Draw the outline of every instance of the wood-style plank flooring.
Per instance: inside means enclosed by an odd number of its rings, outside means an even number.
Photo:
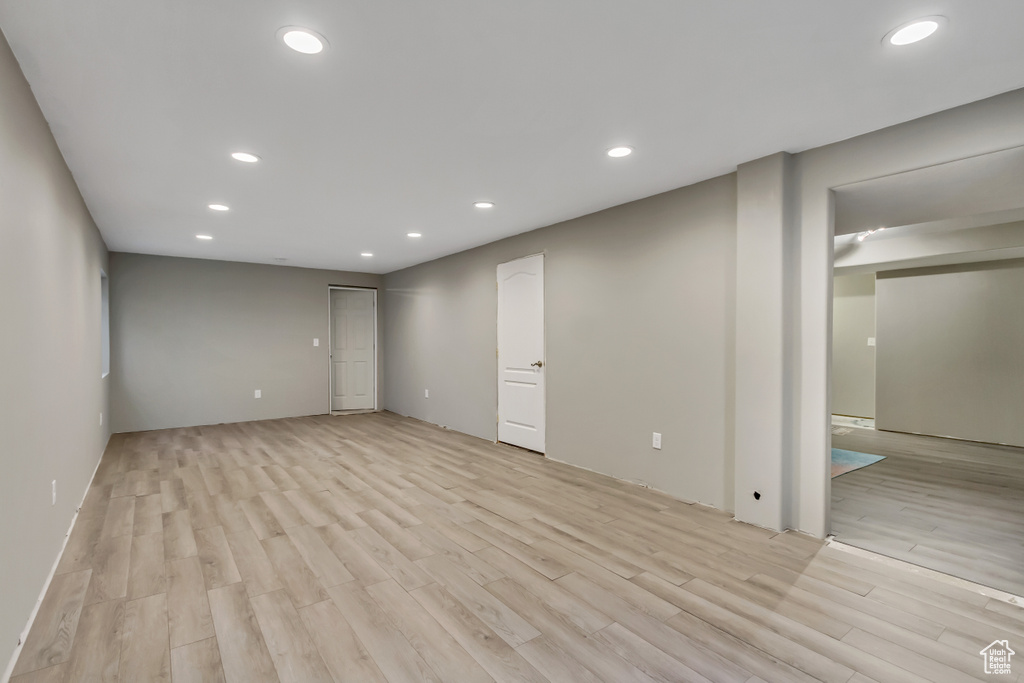
[[[638,681],[792,681],[879,682],[984,680],[980,649],[997,638],[1024,646],[1024,611],[1015,606],[827,546],[797,533],[777,534],[735,522],[726,513],[681,502],[647,489],[388,413],[338,417],[324,416],[119,435],[109,445],[15,670],[14,683],[49,681],[416,681]]]
[[[835,447],[887,456],[883,461],[832,479],[832,532],[839,541],[1018,595],[1024,595],[1024,449],[925,436],[853,428],[850,434],[832,436]]]

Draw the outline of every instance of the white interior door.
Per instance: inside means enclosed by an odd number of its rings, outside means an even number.
[[[375,409],[375,292],[371,290],[341,289],[330,289],[331,325],[331,410]]]
[[[544,267],[543,255],[536,255],[497,265],[498,296],[498,440],[543,453],[545,449],[544,286]]]

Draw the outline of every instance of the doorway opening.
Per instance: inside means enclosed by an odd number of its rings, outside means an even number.
[[[329,286],[329,383],[330,409],[332,413],[368,412],[377,409],[377,289]]]
[[[1019,368],[1024,367],[1024,205],[1016,179],[1024,176],[1024,147],[1017,147],[836,187],[832,325],[832,430],[831,530],[837,541],[1016,595],[1024,594],[1024,515],[1024,427],[1019,418],[1024,408]]]

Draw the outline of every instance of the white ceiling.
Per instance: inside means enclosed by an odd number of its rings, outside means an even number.
[[[965,264],[1024,258],[1024,220],[980,226],[973,225],[957,229],[954,225],[957,219],[909,226],[899,226],[870,236],[862,242],[856,239],[856,234],[836,235],[834,249],[834,266],[836,276],[852,274],[956,264]],[[998,214],[986,214],[992,218]]]
[[[393,1],[263,0],[0,0],[0,25],[17,56],[108,246],[114,250],[259,262],[287,257],[289,265],[385,272],[728,172],[743,162],[782,150],[797,152],[1024,86],[1024,3],[1019,0],[860,0],[856,3],[813,0],[637,0]],[[882,47],[881,37],[904,21],[939,13],[950,21],[934,38],[905,48]],[[274,36],[283,25],[309,26],[329,38],[331,49],[313,58],[287,50]],[[227,154],[238,149],[260,154],[264,161],[254,166],[232,161]],[[636,147],[631,158],[612,160],[603,151],[619,143]],[[211,201],[229,204],[233,211],[217,215],[205,208]],[[497,202],[487,213],[471,206],[478,198]],[[425,235],[415,243],[404,235],[413,229]],[[213,234],[212,242],[198,242],[196,233]]]
[[[834,263],[837,275],[897,269],[1021,258],[1024,253],[1024,147],[1018,146],[846,185],[835,188],[835,218]],[[885,230],[863,235],[881,227]]]
[[[1003,212],[1010,212],[1024,208],[1024,147],[1014,147],[932,166],[850,184],[835,189],[835,235],[851,234],[883,227],[888,228],[935,222],[941,222],[949,229],[949,219],[965,219]],[[985,222],[983,218],[977,225],[988,225],[1001,220]]]

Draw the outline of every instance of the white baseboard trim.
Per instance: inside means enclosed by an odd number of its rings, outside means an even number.
[[[85,499],[93,483],[97,471],[110,440],[112,433],[105,444],[84,492],[81,500],[73,516],[59,552],[47,576],[41,591],[29,616],[25,627],[19,636],[18,644],[13,652],[2,677],[0,677],[0,683],[8,683],[11,677],[28,635],[33,625],[44,597],[50,586],[80,512]]]

